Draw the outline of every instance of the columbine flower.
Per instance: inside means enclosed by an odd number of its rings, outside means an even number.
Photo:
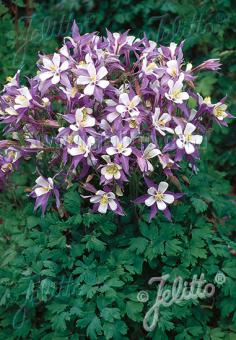
[[[20,94],[16,96],[15,101],[14,109],[17,110],[17,109],[21,109],[26,108],[30,106],[30,102],[32,98],[32,97],[27,87],[23,87],[19,89],[18,90],[18,91]]]
[[[70,129],[74,131],[77,131],[82,128],[93,127],[95,124],[95,118],[90,115],[93,113],[93,110],[89,108],[84,107],[82,108],[80,110],[80,108],[76,110],[75,117],[76,123],[72,125],[70,125]]]
[[[148,193],[149,197],[145,200],[145,205],[149,207],[155,204],[159,210],[164,210],[167,208],[167,204],[172,204],[174,201],[174,196],[170,194],[165,194],[166,191],[168,187],[168,183],[166,182],[160,182],[157,190],[155,187],[151,187],[148,189]]]
[[[98,208],[98,212],[105,214],[106,213],[108,208],[109,208],[113,211],[115,211],[117,208],[117,204],[115,200],[115,194],[111,192],[105,192],[101,190],[98,190],[93,197],[90,198],[90,202],[92,203],[99,204]]]
[[[128,112],[131,117],[138,116],[140,112],[139,111],[137,107],[141,101],[141,98],[137,95],[130,99],[128,94],[126,93],[122,93],[119,97],[119,102],[120,104],[116,106],[116,110],[123,116],[124,116],[124,113]]]
[[[138,164],[142,172],[151,172],[154,170],[153,166],[149,160],[161,154],[161,150],[157,149],[155,144],[151,143],[150,143],[146,148],[144,151],[142,156],[137,158]]]
[[[41,176],[36,179],[36,185],[33,189],[32,193],[29,195],[36,198],[35,207],[35,211],[38,207],[42,206],[42,212],[44,213],[46,209],[47,203],[52,193],[55,195],[56,199],[56,205],[59,210],[60,205],[59,192],[55,187],[54,184],[53,179],[49,177],[47,179]]]
[[[166,125],[170,120],[171,122],[171,115],[167,114],[169,113],[163,113],[160,117],[160,108],[156,108],[155,111],[154,116],[153,114],[152,119],[153,125],[158,132],[162,135],[165,136],[165,131],[169,132],[170,133],[174,133],[173,129],[166,127]]]
[[[122,168],[119,164],[112,162],[109,156],[103,156],[103,158],[107,163],[107,165],[103,166],[101,170],[101,174],[105,177],[106,180],[116,179],[116,180],[120,179],[121,175],[121,172]]]
[[[173,77],[175,77],[179,75],[179,66],[177,60],[171,60],[167,62],[167,73]]]
[[[124,137],[123,139],[118,139],[120,138],[116,136],[112,136],[111,138],[111,142],[113,146],[114,147],[108,147],[106,150],[106,151],[108,155],[123,154],[125,156],[130,156],[130,155],[132,152],[132,150],[129,146],[132,140],[128,137]]]
[[[157,68],[157,64],[154,62],[148,62],[147,58],[144,58],[142,64],[142,72],[147,75],[151,75],[154,74],[155,69]]]
[[[39,197],[48,193],[54,188],[53,179],[49,177],[50,178],[46,179],[41,176],[36,180],[37,187],[34,190],[34,191],[37,197]]]
[[[69,64],[67,60],[63,62],[61,62],[61,57],[58,53],[54,53],[52,60],[49,60],[51,59],[45,57],[42,59],[43,63],[43,68],[47,70],[48,71],[44,71],[39,74],[39,78],[41,81],[45,81],[51,79],[52,84],[56,84],[60,82],[61,74],[61,73],[65,71],[69,68]]]
[[[219,59],[210,59],[206,61],[199,65],[193,69],[192,68],[192,72],[194,72],[206,69],[208,70],[212,70],[216,71],[216,70],[220,69],[221,65],[221,62],[220,64]]]
[[[95,140],[93,136],[89,136],[86,143],[80,136],[76,135],[73,140],[76,145],[77,145],[76,147],[72,147],[68,149],[68,153],[73,156],[76,156],[83,155],[86,159],[91,151],[91,147],[95,144]]]
[[[109,85],[109,81],[103,79],[107,74],[108,73],[107,69],[103,66],[97,71],[93,63],[91,63],[87,66],[86,70],[88,74],[89,75],[80,75],[77,79],[77,84],[80,85],[87,85],[84,89],[84,94],[87,95],[93,95],[96,88],[97,87],[104,89]]]
[[[189,94],[186,92],[182,92],[184,75],[182,74],[181,74],[178,80],[175,83],[171,78],[168,82],[169,90],[169,92],[165,94],[166,98],[178,104],[182,104],[185,99],[186,101],[189,97]]]
[[[187,123],[186,128],[185,126],[184,133],[181,126],[177,126],[175,129],[175,132],[179,137],[176,142],[178,148],[182,149],[184,148],[187,154],[191,154],[195,151],[194,144],[198,144],[198,145],[202,143],[203,137],[200,135],[192,135],[192,133],[196,130],[196,126],[195,126],[191,123]]]
[[[217,102],[219,103],[215,104],[213,111],[213,115],[219,120],[221,121],[229,115],[226,113],[227,107],[227,105],[222,103],[223,102]]]

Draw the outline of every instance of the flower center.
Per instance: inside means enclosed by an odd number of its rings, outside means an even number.
[[[177,98],[181,91],[179,88],[178,90],[176,90],[172,93],[172,97],[175,98]]]
[[[19,95],[16,97],[16,101],[17,101],[21,104],[25,106],[29,105],[28,104],[28,100],[25,96],[21,95]]]
[[[13,166],[12,163],[8,163],[4,164],[1,168],[1,169],[4,173],[8,171],[11,171]]]
[[[162,201],[164,197],[164,194],[160,192],[157,192],[154,197],[155,197],[155,200],[158,201]]]
[[[192,140],[192,134],[187,134],[185,135],[185,139],[188,143],[189,142]]]
[[[215,116],[218,117],[222,117],[224,114],[224,110],[221,108],[219,107],[215,109]]]
[[[106,194],[104,194],[101,199],[100,202],[102,205],[106,205],[108,202],[108,198]]]
[[[92,82],[96,82],[97,78],[97,76],[95,75],[91,76],[90,78]]]
[[[112,165],[108,165],[107,168],[107,173],[114,175],[117,173],[118,173],[119,169],[118,169],[117,165],[113,164]]]
[[[87,149],[85,145],[79,145],[79,148],[80,152],[85,153],[86,153]]]
[[[13,158],[15,158],[16,154],[16,152],[12,150],[8,152],[8,157]]]
[[[123,144],[122,143],[118,143],[117,148],[117,149],[120,153],[123,149]]]
[[[147,67],[147,71],[152,71],[156,68],[156,64],[154,62],[150,63]]]
[[[160,127],[165,127],[165,121],[162,119],[157,121],[157,125],[162,126]]]
[[[54,65],[53,64],[50,68],[50,69],[52,72],[56,72],[57,71],[57,67]]]
[[[174,70],[171,70],[170,74],[171,72],[171,76],[176,77],[177,73],[177,69],[172,69]]]
[[[203,102],[206,104],[211,104],[211,97],[207,96],[209,97],[205,97]]]
[[[134,105],[133,101],[130,101],[129,106],[128,104],[129,109],[133,109],[135,107],[135,103]]]
[[[136,128],[137,127],[137,123],[136,120],[132,119],[134,120],[130,120],[129,123],[130,128]]]

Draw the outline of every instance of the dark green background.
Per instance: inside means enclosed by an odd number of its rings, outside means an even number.
[[[235,204],[236,188],[236,123],[233,118],[228,128],[214,127],[201,148],[201,160],[199,164],[199,173],[195,176],[189,171],[177,173],[185,195],[180,203],[172,207],[173,222],[169,222],[159,214],[149,225],[145,207],[134,209],[128,197],[124,203],[127,216],[118,219],[111,214],[104,216],[91,213],[80,198],[77,183],[61,196],[63,208],[59,216],[52,203],[45,217],[33,212],[33,203],[27,195],[37,175],[31,162],[24,164],[9,180],[0,197],[0,339],[66,340],[91,339],[109,339],[200,340],[236,340],[236,285],[236,251],[235,236],[236,214]],[[77,21],[82,33],[98,31],[105,35],[105,29],[122,32],[129,28],[131,35],[142,36],[144,32],[151,39],[163,44],[185,40],[184,50],[186,59],[195,65],[209,58],[220,58],[223,65],[218,73],[203,72],[196,82],[198,91],[204,96],[211,96],[214,104],[227,94],[230,114],[236,115],[236,5],[227,0],[151,1],[118,0],[46,1],[9,0],[0,2],[0,86],[4,84],[6,76],[12,76],[20,68],[23,75],[35,75],[38,52],[51,53],[62,44],[64,37],[69,35],[73,20]],[[147,284],[150,277],[171,273],[170,283],[178,276],[190,282],[194,274],[204,273],[207,281],[215,284],[216,292],[213,298],[173,306],[162,310],[161,317],[156,329],[150,333],[145,332],[142,326],[143,317],[154,301],[156,288]],[[136,300],[139,290],[147,290],[151,300],[144,305]],[[226,282],[221,286],[216,284],[213,278],[221,271],[226,277]],[[139,185],[135,190],[142,194],[144,189]],[[60,289],[61,280],[68,282]],[[77,295],[72,289],[78,287]]]

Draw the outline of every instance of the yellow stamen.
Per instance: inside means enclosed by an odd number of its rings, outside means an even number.
[[[159,192],[157,192],[154,197],[155,197],[155,200],[158,201],[162,201],[164,197],[163,193]]]
[[[108,165],[106,169],[106,172],[109,174],[114,175],[118,173],[119,171],[118,167],[116,166],[118,165],[113,164],[112,165]]]
[[[104,194],[101,199],[100,202],[102,205],[106,205],[108,202],[108,198],[106,194]]]

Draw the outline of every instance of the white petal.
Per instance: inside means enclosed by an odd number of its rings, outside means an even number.
[[[48,182],[48,181],[41,176],[37,178],[35,182],[36,182],[36,184],[42,187],[47,187],[49,183]]]
[[[160,120],[163,120],[165,122],[169,122],[171,120],[171,116],[167,113],[163,113],[161,117],[160,116]]]
[[[155,113],[154,114],[155,120],[159,120],[158,119],[160,115],[160,108],[159,107],[155,109]]]
[[[84,124],[84,127],[91,127],[95,126],[95,123],[96,121],[94,117],[90,117],[88,116]]]
[[[119,138],[117,137],[119,136],[112,136],[111,138],[111,142],[114,147],[117,147],[120,142]]]
[[[163,193],[167,190],[168,186],[168,183],[163,181],[159,183],[158,190],[159,192]]]
[[[175,133],[178,135],[182,135],[183,133],[182,128],[180,125],[175,128]]]
[[[154,195],[153,196],[157,193],[157,189],[153,187],[150,187],[148,190],[148,194],[150,195]]]
[[[131,141],[131,138],[126,136],[123,138],[123,146],[126,147],[129,145],[130,145]]]
[[[189,94],[186,92],[180,92],[177,97],[178,100],[185,100],[189,99]]]
[[[176,143],[178,148],[183,149],[184,145],[182,141],[179,139],[177,139]]]
[[[172,204],[174,201],[174,196],[169,194],[164,194],[164,196],[163,201],[169,204]]]
[[[203,137],[199,135],[193,135],[191,139],[191,142],[195,144],[201,144],[203,139]]]
[[[127,157],[131,155],[132,151],[132,149],[130,148],[125,148],[127,149],[123,150],[122,154]]]
[[[125,105],[126,106],[128,106],[130,102],[130,101],[129,97],[127,93],[122,93],[119,98],[119,102]]]
[[[120,171],[119,173],[118,171],[114,176],[114,177],[116,180],[120,179],[121,175]]]
[[[159,210],[165,210],[167,206],[166,206],[165,202],[161,201],[157,201],[156,203]]]
[[[107,118],[108,122],[112,123],[119,115],[118,113],[114,112],[113,112],[109,114],[108,113]]]
[[[93,136],[89,136],[87,140],[87,145],[90,147],[95,144],[95,138]]]
[[[155,157],[160,154],[161,154],[161,151],[157,149],[153,149],[155,150],[151,150],[148,154],[148,157],[146,158],[150,159]]]
[[[88,67],[87,68],[88,72],[91,78],[92,77],[96,76],[96,69],[93,63],[89,63]]]
[[[145,205],[150,206],[151,206],[156,202],[154,197],[152,196],[151,196],[145,200]]]
[[[72,125],[71,123],[70,128],[72,131],[78,131],[79,129],[77,125]]]
[[[107,75],[108,71],[107,70],[103,65],[98,71],[97,75],[97,79],[99,80],[103,78]]]
[[[101,196],[96,196],[98,195],[91,197],[90,200],[91,203],[96,203],[100,202],[101,198]]]
[[[126,112],[127,111],[127,107],[123,105],[117,105],[116,108],[117,112],[122,113]]]
[[[88,76],[84,76],[82,75],[78,77],[77,80],[77,84],[80,85],[88,85],[86,84],[90,83],[90,78]]]
[[[54,55],[52,59],[53,62],[55,66],[57,66],[59,69],[60,61],[60,55],[58,53],[54,53]]]
[[[98,212],[105,214],[107,212],[108,204],[100,204],[98,208]]]
[[[186,144],[185,145],[185,150],[187,154],[192,154],[195,150],[194,146],[192,145],[194,144],[188,143]]]
[[[39,75],[39,79],[42,81],[44,81],[48,79],[53,77],[54,73],[50,72],[52,71],[48,71],[46,72],[40,73]]]
[[[104,89],[109,86],[109,81],[105,80],[101,80],[97,82],[97,86],[98,86]]]
[[[54,74],[54,75],[51,81],[52,81],[52,84],[57,84],[60,80],[60,75],[58,74]]]
[[[84,89],[84,94],[87,95],[93,95],[95,87],[95,85],[93,84],[88,84]]]
[[[134,105],[135,106],[136,106],[140,103],[141,99],[137,94],[132,100],[132,102]]]
[[[197,126],[195,126],[191,123],[187,123],[186,128],[185,126],[184,134],[188,134],[188,135],[195,131],[196,127]]]
[[[49,190],[45,190],[45,188],[40,187],[38,188],[37,188],[34,190],[37,197],[41,196],[47,193]]]
[[[68,148],[68,153],[73,156],[76,156],[82,154],[78,147],[73,147],[69,149]]]
[[[114,211],[117,209],[117,204],[114,200],[109,200],[108,202],[109,206],[113,212]]]
[[[54,65],[50,59],[44,57],[43,60],[42,58],[44,68],[51,70],[52,67],[54,67]]]
[[[68,61],[64,61],[60,67],[60,71],[64,71],[68,69],[69,65]]]

